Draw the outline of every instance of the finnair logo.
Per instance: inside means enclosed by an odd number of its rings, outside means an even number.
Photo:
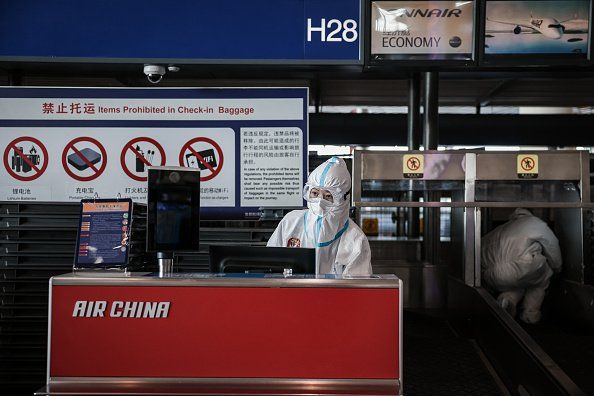
[[[107,316],[115,318],[148,318],[152,319],[159,318],[167,318],[170,306],[170,302],[117,301],[110,302],[106,301],[75,301],[72,317],[105,317]]]

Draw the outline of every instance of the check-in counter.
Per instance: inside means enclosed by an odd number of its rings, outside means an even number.
[[[164,278],[143,274],[124,276],[86,276],[68,274],[52,278],[50,285],[47,384],[36,395],[103,394],[276,394],[284,395],[325,394],[393,395],[402,393],[402,282],[393,275],[350,278],[319,276],[177,274]]]

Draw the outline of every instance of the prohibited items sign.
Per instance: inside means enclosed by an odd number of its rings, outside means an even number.
[[[3,160],[5,168],[10,175],[15,179],[21,181],[32,181],[37,179],[44,173],[47,168],[49,159],[47,149],[40,140],[32,137],[20,137],[10,142],[6,147],[4,151]]]
[[[222,170],[224,159],[223,151],[217,142],[209,138],[203,137],[198,137],[187,142],[181,149],[179,157],[179,162],[180,166],[190,167],[200,169],[201,173],[200,180],[204,182],[215,178]]]
[[[79,137],[69,142],[64,149],[62,153],[62,164],[65,171],[72,179],[79,181],[90,181],[94,180],[100,176],[106,168],[107,160],[107,152],[101,143],[95,139],[90,137]]]
[[[164,166],[166,162],[166,156],[165,151],[160,143],[154,139],[146,137],[139,137],[129,141],[122,150],[120,157],[120,162],[123,170],[131,179],[142,182],[147,181],[147,168],[153,166]]]

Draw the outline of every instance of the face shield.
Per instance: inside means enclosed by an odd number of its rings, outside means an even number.
[[[325,206],[331,206],[335,207],[340,205],[347,200],[349,191],[344,192],[339,189],[341,188],[331,187],[324,187],[316,186],[310,183],[306,183],[303,190],[303,195],[304,199],[308,202],[313,203],[324,201]]]

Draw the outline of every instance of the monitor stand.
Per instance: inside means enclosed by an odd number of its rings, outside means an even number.
[[[157,258],[159,270],[159,277],[166,277],[170,275],[173,271],[173,253],[167,252],[157,252]]]

